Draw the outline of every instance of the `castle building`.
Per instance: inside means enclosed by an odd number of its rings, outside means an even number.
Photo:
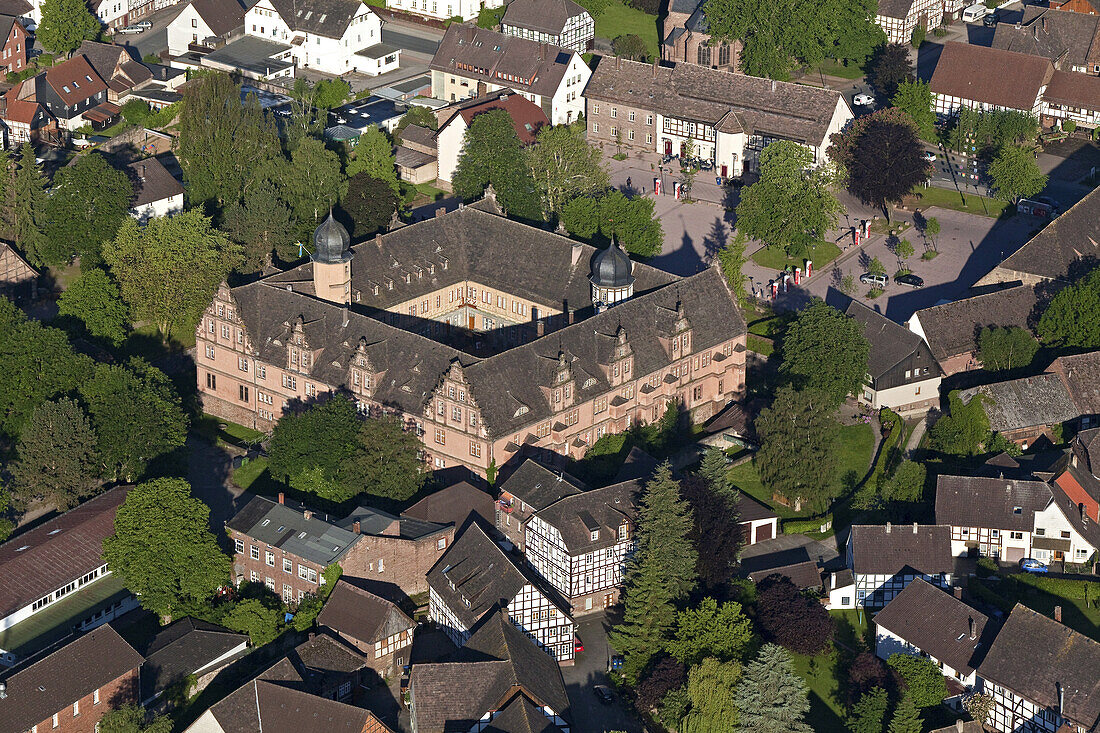
[[[684,279],[631,260],[616,244],[602,250],[498,216],[489,200],[352,245],[344,227],[330,217],[314,232],[312,261],[241,287],[220,286],[197,327],[197,385],[207,413],[266,431],[286,412],[337,390],[349,394],[364,412],[397,414],[423,440],[425,460],[436,468],[465,466],[482,476],[491,465],[502,466],[525,446],[577,459],[602,436],[656,420],[675,402],[696,422],[704,421],[744,394],[746,325],[720,272],[714,267]]]

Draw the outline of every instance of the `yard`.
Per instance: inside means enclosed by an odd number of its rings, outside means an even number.
[[[858,64],[854,63],[847,65],[834,59],[827,59],[816,69],[807,71],[804,76],[811,78],[818,73],[838,78],[853,80],[861,78],[866,74],[866,70]]]
[[[1005,209],[1009,204],[1007,202],[968,193],[962,193],[956,190],[931,186],[918,190],[914,197],[916,199],[915,205],[923,209],[933,206],[937,206],[962,212],[998,218],[1002,215]]]
[[[659,58],[657,17],[628,6],[622,0],[611,0],[607,6],[595,19],[595,35],[612,40],[621,35],[633,34],[639,36],[646,44],[651,58]]]
[[[835,610],[829,612],[836,623],[835,641],[843,650],[832,649],[815,657],[809,657],[793,654],[795,670],[807,683],[810,691],[810,712],[807,717],[816,732],[823,733],[846,733],[847,729],[844,723],[845,712],[841,702],[841,684],[844,674],[840,662],[842,657],[849,656],[862,647],[862,640],[868,632],[870,624],[867,615],[855,610]]]
[[[1069,627],[1100,642],[1100,584],[1083,581],[1069,581],[1037,576],[1013,575],[999,580],[988,579],[974,582],[987,592],[978,592],[979,597],[990,602],[995,602],[1006,614],[1017,602],[1048,617],[1052,617],[1056,606],[1062,606],[1063,622]]]
[[[821,241],[810,247],[810,252],[803,257],[795,258],[789,258],[780,248],[767,246],[761,248],[752,254],[751,259],[758,264],[769,269],[781,271],[789,267],[803,267],[805,258],[812,260],[815,269],[821,270],[840,255],[841,251],[839,247],[833,243]]]

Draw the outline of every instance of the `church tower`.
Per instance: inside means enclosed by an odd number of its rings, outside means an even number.
[[[613,237],[609,247],[596,253],[591,260],[592,274],[590,278],[593,305],[598,313],[617,303],[632,297],[635,278],[632,274],[633,264],[628,255],[621,250]]]
[[[346,229],[332,217],[331,212],[315,231],[313,238],[313,282],[316,296],[333,303],[348,304],[351,299],[351,262],[353,255],[350,249],[350,237]]]

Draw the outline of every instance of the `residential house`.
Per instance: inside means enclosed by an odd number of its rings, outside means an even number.
[[[26,97],[33,97],[34,80],[30,79],[16,84],[0,97],[0,121],[3,125],[3,144],[8,150],[20,148],[27,141],[36,146],[40,144],[60,145],[62,141],[57,120],[44,105]]]
[[[195,681],[194,694],[204,689],[219,672],[248,652],[249,636],[189,616],[180,619],[163,628],[140,650],[145,660],[141,668],[140,695],[141,704],[148,709],[164,710],[166,704],[162,697],[167,689],[194,675]]]
[[[585,111],[584,89],[592,72],[576,51],[527,39],[466,25],[452,24],[447,30],[429,66],[432,73],[432,97],[453,102],[478,97],[503,89],[515,91],[539,107],[552,124],[575,122]]]
[[[396,167],[400,178],[414,184],[429,183],[438,179],[438,145],[435,132],[429,128],[410,124],[399,133],[396,140],[397,146],[394,154]]]
[[[463,22],[476,20],[481,9],[493,9],[501,7],[505,4],[504,0],[394,0],[386,7],[391,7],[397,10],[441,21],[445,21],[451,18],[461,18]]]
[[[1055,618],[1051,619],[1017,603],[977,669],[985,691],[993,696],[994,707],[986,723],[988,728],[999,733],[1014,733],[1023,729],[1040,733],[1088,733],[1100,726],[1100,675],[1091,672],[1100,668],[1100,644],[1060,623],[1061,607],[1055,607]]]
[[[396,676],[409,660],[416,624],[396,604],[361,588],[345,576],[337,583],[317,618],[318,625],[357,650],[364,656],[367,665],[382,677]]]
[[[909,319],[906,326],[926,342],[945,377],[959,372],[980,369],[979,339],[982,329],[992,327],[1029,329],[1029,322],[1039,300],[1039,295],[1034,285],[1015,284],[1007,287],[918,310]]]
[[[511,543],[521,551],[525,548],[526,523],[534,513],[543,509],[564,497],[580,493],[590,488],[579,479],[561,470],[554,470],[533,459],[528,458],[522,461],[509,476],[500,483],[495,515],[495,526]]]
[[[1100,423],[1100,350],[1081,354],[1058,357],[1052,362],[1047,371],[1059,375],[1067,387],[1078,416],[1078,427],[1083,430],[1093,427]]]
[[[184,186],[174,178],[157,158],[151,157],[130,163],[127,167],[127,171],[135,185],[135,196],[129,214],[141,223],[146,223],[151,218],[167,216],[182,212],[183,208]]]
[[[438,469],[463,466],[482,476],[490,465],[503,466],[523,449],[578,458],[601,436],[657,419],[676,400],[693,422],[703,423],[744,392],[745,325],[722,276],[715,267],[683,279],[632,260],[616,246],[598,250],[556,234],[500,217],[490,199],[398,229],[351,247],[349,234],[332,218],[314,233],[312,262],[240,287],[220,286],[196,329],[199,394],[207,413],[266,430],[292,405],[346,388],[362,410],[400,415],[405,426],[423,440],[425,460]]]
[[[139,703],[139,677],[143,658],[108,624],[95,629],[39,659],[0,675],[0,684],[5,694],[0,698],[0,730],[7,733],[59,731],[63,733],[95,733],[104,714],[113,708]]]
[[[1043,481],[998,477],[941,475],[937,479],[935,512],[937,523],[951,526],[951,554],[957,557],[982,556],[1015,563],[1026,557],[1032,557],[1033,537],[1042,514],[1053,502],[1052,489]]]
[[[840,131],[853,115],[839,92],[721,71],[682,62],[669,67],[604,56],[598,60],[585,91],[587,102],[587,136],[590,143],[645,155],[682,155],[690,146],[693,157],[712,161],[721,176],[738,176],[758,170],[760,153],[768,143],[781,139],[792,140],[806,146],[813,155],[813,165],[824,164],[830,135]]]
[[[396,69],[399,64],[400,51],[382,44],[382,20],[371,7],[356,0],[329,0],[303,5],[291,0],[260,0],[247,9],[244,24],[246,34],[289,45],[291,58],[298,66],[338,75],[354,72],[376,75]]]
[[[959,0],[885,0],[879,4],[875,21],[885,32],[888,42],[908,44],[911,40],[913,32],[917,27],[927,30],[958,17],[965,4]]]
[[[16,95],[18,99],[37,102],[44,106],[55,119],[61,128],[70,132],[88,124],[100,125],[118,115],[119,108],[107,101],[108,86],[95,71],[86,57],[82,55],[74,55],[70,59],[50,68],[21,84]]]
[[[457,534],[469,523],[477,523],[492,537],[498,534],[495,529],[495,503],[490,493],[465,481],[459,481],[451,485],[430,494],[405,510],[402,516],[443,525],[453,525]]]
[[[127,49],[121,46],[90,41],[83,41],[75,53],[83,56],[92,67],[98,77],[107,84],[107,101],[114,104],[118,103],[135,89],[149,85],[154,77],[153,72],[133,58]]]
[[[274,682],[295,690],[331,700],[351,703],[359,687],[369,687],[381,681],[376,673],[367,671],[366,657],[359,651],[335,636],[310,632],[306,640],[260,675],[259,679]]]
[[[943,374],[926,342],[916,334],[856,300],[852,300],[845,312],[862,326],[863,334],[870,345],[867,373],[857,400],[875,410],[888,408],[903,416],[923,414],[939,404],[939,388]]]
[[[109,29],[116,29],[125,25],[130,3],[126,0],[90,0],[89,5],[92,11],[104,26]]]
[[[534,144],[539,129],[550,126],[549,120],[541,108],[527,98],[507,89],[501,89],[485,96],[455,104],[453,109],[442,111],[438,130],[435,135],[438,159],[437,176],[442,183],[449,185],[453,178],[465,141],[466,132],[475,117],[479,114],[499,109],[507,112],[522,146]]]
[[[1087,14],[1097,14],[1100,10],[1097,6],[1093,4],[1093,0],[1051,0],[1049,3],[1050,7],[1071,12]]]
[[[428,573],[429,597],[429,617],[460,648],[470,639],[477,622],[489,615],[504,611],[513,624],[560,664],[572,666],[574,655],[574,624],[568,603],[529,568],[515,562],[477,525],[470,525]]]
[[[14,248],[12,244],[0,240],[0,295],[18,303],[25,299],[36,300],[38,296],[38,281],[39,275]],[[0,105],[4,98],[0,97]]]
[[[331,564],[339,564],[345,573],[408,595],[426,592],[424,575],[453,540],[454,528],[414,519],[399,517],[365,506],[358,507],[342,520],[304,508],[289,506],[281,493],[278,502],[255,496],[225,524],[234,546],[234,570],[236,582],[262,582],[290,604],[298,603],[308,594],[315,593],[325,581],[324,571]]]
[[[594,21],[592,15],[583,7],[572,0],[513,0],[507,4],[499,29],[505,34],[556,46],[582,54],[592,50],[594,35]]]
[[[175,6],[174,16],[166,25],[167,46],[168,54],[173,57],[185,55],[193,45],[210,48],[238,34],[244,23],[245,9],[239,0],[188,0]]]
[[[961,696],[978,688],[976,669],[988,647],[991,634],[985,635],[988,617],[944,590],[918,578],[911,583],[874,616],[875,654],[884,660],[897,653],[927,658],[941,670],[948,683],[948,704],[961,710]]]
[[[742,536],[742,546],[748,546],[777,537],[779,533],[778,516],[774,511],[741,491],[738,495],[737,510]]]
[[[691,64],[734,72],[738,71],[741,42],[736,40],[732,42],[713,39],[709,32],[707,20],[704,11],[705,3],[698,0],[671,0],[662,26],[661,60],[670,62]]]
[[[14,537],[0,546],[0,578],[18,578],[19,582],[0,584],[0,666],[9,666],[73,633],[99,626],[136,607],[138,602],[123,586],[121,579],[111,573],[102,555],[102,541],[114,534],[114,514],[127,495],[130,487],[117,487],[95,497],[73,509]],[[64,614],[55,611],[63,600]]]
[[[464,646],[449,658],[437,663],[414,664],[410,673],[409,702],[412,733],[447,733],[454,730],[490,733],[498,731],[538,731],[542,733],[570,733],[570,703],[558,665],[510,621],[504,610],[486,616]]]
[[[935,96],[934,111],[941,116],[950,116],[963,107],[980,110],[1014,110],[1039,115],[1042,109],[1042,99],[1054,72],[1053,64],[1047,59],[1017,52],[956,42],[946,42],[943,48],[930,81],[930,89]],[[1002,73],[1004,69],[1013,69],[1012,75]]]
[[[10,15],[0,14],[0,31],[5,39],[0,50],[0,72],[7,73],[18,73],[25,69],[28,59],[28,43],[30,36],[25,27],[23,19]]]
[[[1048,58],[1058,70],[1100,75],[1100,16],[1078,13],[1052,7],[1031,5],[1024,7],[1021,22],[1013,23],[1003,22],[997,24],[992,44],[994,48]]]
[[[1081,564],[1096,558],[1100,545],[1100,481],[1095,474],[1079,465],[1080,461],[1074,461],[1077,452],[1071,451],[1070,457],[1050,483],[1054,501],[1052,506],[1036,517],[1036,528],[1032,556],[1044,562],[1070,562]]]
[[[612,606],[618,601],[626,560],[633,550],[637,502],[642,482],[632,480],[601,488],[567,495],[533,514],[525,525],[524,553],[528,563],[569,601],[578,616]]]
[[[1066,71],[1055,71],[1044,94],[1040,121],[1044,127],[1061,126],[1068,121],[1074,123],[1079,127],[1092,130],[1100,126],[1100,77],[1093,75],[1087,75]]]
[[[894,525],[889,522],[885,525],[853,525],[846,549],[846,564],[853,572],[856,595],[854,601],[856,607],[882,608],[916,578],[921,578],[930,583],[945,588],[950,586],[954,568],[954,560],[951,553],[951,528],[946,525]]]
[[[1055,433],[1060,434],[1063,424],[1076,420],[1080,413],[1074,404],[1067,386],[1059,374],[1049,373],[987,384],[960,391],[959,396],[965,402],[969,402],[980,394],[992,430],[1012,441],[1025,450],[1043,435],[1053,443],[1060,442]]]

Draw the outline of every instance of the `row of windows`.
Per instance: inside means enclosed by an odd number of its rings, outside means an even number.
[[[318,571],[299,563],[298,568],[298,573],[299,577],[312,583],[317,583],[318,579]],[[284,557],[283,559],[282,568],[285,573],[293,574],[294,564],[292,560]],[[266,565],[274,567],[276,558],[274,553],[270,550],[266,550],[264,560]],[[255,545],[249,545],[249,554],[252,560],[260,560],[260,548]],[[239,538],[234,539],[235,550],[237,554],[243,554],[245,546],[243,540]]]
[[[44,607],[62,598],[77,589],[95,580],[107,572],[107,565],[105,564],[94,570],[71,582],[49,594],[35,601],[32,605],[32,612],[35,612]]]

